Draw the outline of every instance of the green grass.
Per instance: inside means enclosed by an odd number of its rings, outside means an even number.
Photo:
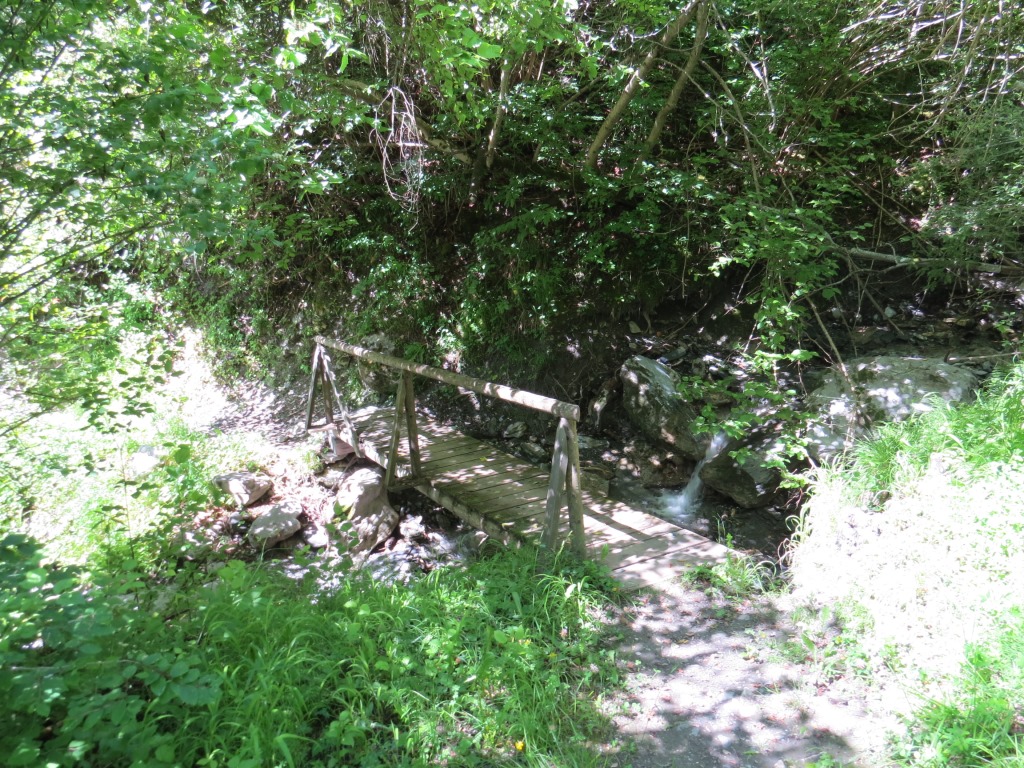
[[[46,566],[30,539],[7,538],[0,549],[0,601],[2,612],[0,747],[15,765],[137,765],[268,766],[593,765],[600,761],[592,743],[607,727],[594,702],[614,677],[614,653],[603,648],[597,610],[604,601],[601,575],[572,565],[539,575],[534,551],[505,552],[464,569],[441,569],[408,586],[383,586],[352,573],[335,595],[312,593],[316,573],[301,585],[233,560],[218,570],[215,580],[180,577],[170,603],[167,590],[133,578],[94,577]]]
[[[607,673],[610,654],[600,650],[592,609],[602,599],[585,577],[564,572],[537,577],[535,555],[524,551],[477,562],[466,571],[442,570],[406,588],[384,587],[357,578],[346,583],[341,592],[310,607],[302,597],[243,587],[241,609],[235,593],[205,610],[200,626],[218,660],[232,670],[225,678],[225,705],[212,716],[203,745],[219,744],[226,756],[246,751],[248,729],[255,720],[266,734],[290,734],[291,750],[306,755],[299,763],[394,765],[481,764],[523,759],[527,764],[581,764],[592,760],[586,741],[602,723],[590,703],[576,692],[593,691]],[[294,676],[282,687],[281,674]],[[245,604],[257,600],[261,610]]]
[[[606,576],[591,567],[562,562],[540,569],[535,550],[504,551],[460,569],[440,568],[407,586],[383,586],[344,566],[310,561],[304,581],[288,580],[269,564],[230,560],[216,547],[194,560],[185,558],[175,533],[221,505],[208,480],[221,471],[275,467],[293,478],[309,475],[310,451],[273,448],[252,434],[202,435],[188,428],[178,414],[180,392],[154,392],[154,407],[116,432],[99,431],[71,413],[39,421],[15,439],[20,483],[1,499],[24,511],[0,520],[0,754],[5,765],[258,767],[269,766],[589,766],[601,763],[598,747],[608,726],[595,703],[616,678],[613,651],[605,643],[598,613],[612,591]],[[134,477],[130,459],[140,446],[154,446],[161,459],[150,472]],[[329,595],[318,584],[341,582]]]
[[[987,643],[969,644],[961,671],[948,691],[942,697],[926,698],[909,722],[907,735],[899,745],[898,756],[902,764],[919,768],[985,768],[990,765],[1024,767],[1024,616],[1019,609],[1007,612],[1001,625]]]
[[[1021,627],[1017,612],[1024,598],[1024,366],[1020,365],[992,379],[975,402],[956,407],[942,406],[904,423],[883,426],[872,439],[860,444],[847,462],[820,469],[812,479],[813,494],[794,535],[791,574],[796,591],[820,605],[838,606],[859,616],[858,651],[873,670],[887,669],[901,685],[916,693],[920,705],[909,715],[907,736],[898,737],[896,749],[902,764],[924,768],[943,766],[1021,765],[1022,701],[1020,697]]]
[[[743,600],[753,596],[768,593],[778,588],[780,583],[776,569],[771,563],[763,560],[759,561],[744,553],[734,550],[732,535],[727,533],[723,538],[728,548],[726,559],[722,562],[711,565],[694,566],[683,578],[687,586],[703,586],[710,595],[736,600]]]

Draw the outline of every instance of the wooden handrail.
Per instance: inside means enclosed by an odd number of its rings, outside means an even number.
[[[494,398],[537,410],[560,418],[555,439],[545,510],[545,521],[542,543],[547,550],[556,551],[560,545],[559,538],[561,510],[567,508],[571,550],[580,560],[586,557],[577,426],[580,416],[580,406],[551,398],[430,366],[419,364],[386,354],[318,336],[314,339],[318,346],[313,359],[313,372],[307,409],[306,428],[310,429],[317,372],[322,372],[326,414],[329,424],[333,424],[334,417],[325,386],[330,382],[333,392],[333,376],[324,347],[334,349],[356,358],[404,371],[397,388],[395,414],[386,468],[385,487],[391,487],[397,476],[398,453],[403,420],[406,424],[410,454],[411,477],[414,481],[419,478],[420,464],[412,374],[418,375]],[[439,498],[428,482],[416,486],[434,500]],[[350,426],[350,431],[358,452],[358,436]],[[349,418],[342,408],[347,424]]]
[[[315,340],[319,344],[345,353],[354,357],[432,379],[501,400],[513,403],[576,422],[580,421],[580,409],[577,405],[521,390],[434,367],[415,363],[389,355],[317,336]]]

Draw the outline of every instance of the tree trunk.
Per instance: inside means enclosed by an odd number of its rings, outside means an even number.
[[[694,0],[684,7],[676,18],[666,29],[657,45],[653,47],[631,76],[618,100],[603,122],[588,151],[585,162],[585,167],[591,170],[596,170],[599,154],[641,84],[647,77],[653,68],[661,49],[670,45],[681,32],[684,26],[689,23],[698,7],[702,4],[702,0]]]
[[[695,41],[684,66],[665,103],[656,118],[636,164],[637,167],[646,160],[658,143],[662,132],[669,116],[675,109],[684,89],[699,61],[703,45],[707,35],[707,27],[709,12],[707,4],[702,4],[698,11]]]
[[[501,71],[497,105],[485,152],[477,156],[470,181],[469,202],[470,206],[475,205],[483,179],[493,166],[496,155],[501,130],[507,111],[507,98],[511,76],[511,61],[504,59]]]

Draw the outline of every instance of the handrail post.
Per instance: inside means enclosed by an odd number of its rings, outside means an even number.
[[[326,420],[325,424],[330,428],[327,432],[327,437],[330,451],[336,455],[339,449],[338,444],[338,439],[335,421],[334,410],[331,400],[331,388],[326,369],[323,352],[320,357],[320,363],[319,367],[321,391],[325,413]]]
[[[570,535],[571,550],[578,559],[583,560],[586,556],[586,545],[584,525],[584,508],[582,498],[580,465],[577,426],[576,420],[565,420],[566,424],[568,463],[568,473],[566,479],[566,489]]]
[[[403,396],[405,400],[405,406],[406,424],[409,448],[412,478],[418,477],[421,473],[421,462],[418,431],[416,420],[415,405],[415,397],[413,377],[412,372],[404,371],[402,378]]]
[[[410,465],[410,474],[401,479],[401,487],[414,483],[421,474],[421,461],[415,411],[415,397],[411,372],[403,372],[397,387],[394,419],[385,477],[385,488],[393,488],[397,477],[400,449],[402,426],[404,421],[408,441]]]
[[[406,408],[406,400],[405,383],[403,378],[398,383],[396,397],[394,418],[388,456],[384,485],[385,489],[391,488],[397,475],[397,468],[401,436],[401,427]]]
[[[315,389],[319,371],[321,356],[323,349],[322,345],[317,343],[313,355],[311,365],[311,378],[309,391],[306,408],[305,429],[309,430],[312,425],[312,417],[315,398]]]
[[[563,504],[562,499],[565,493],[569,456],[566,449],[566,443],[568,439],[568,428],[569,420],[562,417],[556,430],[554,447],[552,457],[550,476],[546,499],[545,512],[545,526],[542,538],[542,547],[553,552],[557,550],[560,544],[559,537],[560,515]]]

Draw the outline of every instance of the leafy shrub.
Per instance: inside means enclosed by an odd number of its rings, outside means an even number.
[[[82,572],[45,565],[39,546],[25,536],[7,535],[0,543],[0,740],[0,751],[10,766],[63,765],[177,765],[174,732],[218,697],[219,681],[195,650],[186,650],[165,627],[161,615],[150,612],[138,593],[142,586],[130,573],[119,579],[89,578]]]
[[[602,649],[593,610],[602,600],[592,573],[559,570],[538,577],[532,552],[508,552],[462,570],[440,570],[408,587],[382,585],[350,574],[333,596],[311,596],[304,586],[233,560],[221,568],[213,585],[182,578],[169,588],[151,589],[130,570],[118,578],[101,578],[44,564],[39,547],[24,536],[9,536],[0,543],[0,743],[9,765],[100,766],[185,765],[252,767],[271,765],[335,766],[500,764],[504,761],[594,763],[586,743],[603,722],[584,693],[610,681],[613,651]]]

